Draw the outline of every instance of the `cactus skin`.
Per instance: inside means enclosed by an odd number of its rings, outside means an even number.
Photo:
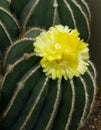
[[[51,26],[53,26],[56,24],[68,25],[71,28],[77,28],[80,33],[81,37],[82,38],[86,41],[89,40],[90,36],[90,20],[91,18],[89,9],[85,1],[83,0],[47,0],[7,0],[1,0],[0,5],[0,32],[1,36],[0,43],[0,50],[3,54],[4,53],[8,46],[14,43],[12,42],[17,39],[19,37],[21,37],[21,34],[25,33],[27,29],[34,26],[35,27],[40,27],[46,29],[47,29]],[[16,18],[17,16],[17,20]]]
[[[34,26],[43,27],[46,29],[55,24],[58,24],[67,25],[71,28],[76,28],[78,29],[80,33],[82,38],[86,40],[90,39],[89,38],[90,32],[90,13],[87,5],[84,0],[47,0],[12,0],[10,6],[11,4],[11,8],[16,15],[20,22],[20,25],[21,23],[23,29],[26,29],[27,27]]]
[[[4,73],[5,73],[2,84],[2,91],[1,96],[2,100],[1,105],[2,106],[1,110],[1,114],[0,121],[1,119],[0,128],[6,130],[74,130],[78,129],[89,115],[90,111],[91,111],[95,96],[96,92],[96,86],[95,82],[96,74],[94,67],[91,62],[87,72],[79,78],[73,78],[73,80],[52,80],[45,76],[39,64],[40,58],[35,56],[33,52],[33,44],[34,40],[31,36],[36,36],[39,32],[44,31],[38,28],[34,28],[29,30],[25,35],[24,33],[24,38],[21,39],[12,44],[6,53],[6,56],[4,62]],[[20,69],[20,74],[19,72]]]
[[[3,2],[1,1],[2,4],[0,4],[0,36],[1,34],[0,41],[0,50],[3,54],[4,53],[7,47],[13,43],[13,39],[14,40],[18,37],[19,33],[19,28],[20,28],[18,23],[14,16],[11,14],[8,2],[5,0]]]
[[[2,38],[0,38],[0,50],[3,54],[7,48],[5,56],[2,70],[4,75],[0,89],[1,93],[0,98],[0,129],[3,130],[76,130],[80,128],[85,120],[89,117],[94,101],[96,93],[96,72],[93,64],[89,61],[90,65],[86,73],[78,78],[75,77],[71,80],[56,80],[48,79],[44,74],[39,64],[40,58],[35,56],[33,52],[33,46],[34,38],[38,35],[44,30],[40,28],[48,29],[50,26],[54,26],[56,24],[60,24],[67,25],[72,28],[77,28],[81,34],[81,36],[84,40],[88,40],[90,35],[90,29],[89,25],[90,21],[90,15],[88,7],[84,0],[22,0],[8,0],[9,4],[6,0],[4,0],[0,4],[0,34],[2,34]],[[21,38],[16,41],[15,40],[19,37]],[[33,29],[29,27],[34,26]],[[15,15],[17,18],[16,20]],[[8,20],[4,19],[7,18]]]

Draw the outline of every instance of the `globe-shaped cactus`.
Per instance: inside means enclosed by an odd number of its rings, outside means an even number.
[[[96,91],[96,71],[93,64],[89,59],[89,55],[88,40],[90,36],[90,23],[91,17],[89,9],[87,3],[83,0],[7,0],[1,0],[0,7],[0,33],[1,35],[0,40],[1,74],[3,78],[1,83],[0,92],[0,129],[3,130],[75,130],[79,129],[88,117],[92,109],[95,97]]]

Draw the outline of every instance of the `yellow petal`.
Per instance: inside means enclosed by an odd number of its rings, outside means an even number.
[[[85,73],[89,64],[88,65],[89,54],[88,43],[86,43],[82,40],[80,40],[78,31],[74,29],[74,30],[69,29],[69,27],[68,26],[56,25],[55,27],[51,27],[48,31],[44,32],[42,32],[38,37],[37,35],[36,40],[33,44],[35,48],[34,50],[37,56],[43,57],[42,58],[40,62],[40,63],[43,68],[43,72],[49,77],[53,79],[59,78],[60,80],[63,76],[66,79],[70,78],[70,79],[74,77],[75,76],[80,76],[80,75]]]

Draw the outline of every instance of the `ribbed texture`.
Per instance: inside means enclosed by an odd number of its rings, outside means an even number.
[[[2,129],[13,130],[32,130],[62,130],[74,130],[78,129],[89,115],[90,111],[91,111],[95,96],[96,90],[96,81],[95,83],[96,73],[95,68],[91,62],[89,62],[90,65],[87,72],[82,76],[79,78],[73,78],[73,80],[53,80],[49,79],[43,74],[42,69],[39,64],[40,58],[36,57],[34,53],[32,48],[34,40],[30,37],[36,35],[40,32],[38,31],[44,31],[37,28],[34,28],[30,30],[23,36],[27,36],[17,41],[11,45],[6,54],[4,65],[4,77],[2,83],[2,94],[1,96],[2,100],[1,107],[2,105],[1,112],[1,119],[0,117],[1,122],[0,126]]]
[[[57,130],[55,129],[62,130],[76,130],[85,120],[89,114],[92,108],[92,105],[95,95],[96,88],[95,83],[95,78],[92,76],[94,72],[89,72],[89,68],[87,73],[81,77],[79,78],[74,78],[73,80],[69,80],[65,81],[64,79],[60,80],[53,81],[49,79],[42,74],[42,70],[39,65],[36,64],[35,60],[32,59],[36,57],[33,55],[26,59],[21,58],[13,64],[11,70],[8,70],[5,74],[5,76],[3,80],[2,89],[2,102],[1,106],[2,106],[1,122],[0,127],[9,130],[24,130],[22,129],[29,130]],[[33,63],[32,67],[27,65],[27,63]],[[18,72],[20,68],[20,73],[18,73]],[[22,66],[26,65],[26,67]]]
[[[6,0],[1,0],[0,3],[0,7],[2,7],[6,9],[8,11],[10,11],[9,2]]]
[[[0,89],[1,94],[0,97],[0,129],[3,130],[77,130],[83,123],[88,117],[92,109],[96,93],[96,71],[93,64],[89,60],[89,67],[86,73],[80,76],[79,78],[75,77],[71,80],[67,80],[63,79],[59,80],[52,80],[45,76],[39,63],[41,59],[35,55],[33,50],[33,46],[34,38],[38,35],[43,31],[56,24],[60,24],[67,25],[71,28],[75,28],[79,30],[81,36],[86,42],[90,36],[90,25],[91,15],[87,3],[83,0],[1,0],[0,5],[0,52],[3,59],[3,53],[5,56],[3,63],[2,74],[4,75]]]
[[[12,0],[11,2],[11,6],[12,10],[16,13],[17,16],[20,21],[20,23],[22,26],[23,30],[27,29],[26,28],[35,25],[33,26],[43,27],[47,29],[48,28],[53,25],[58,24],[68,25],[68,26],[72,28],[76,28],[78,29],[80,33],[82,38],[86,40],[88,40],[90,36],[90,12],[88,7],[85,1],[83,0],[48,0],[21,0],[23,1],[17,0]]]
[[[1,0],[0,5],[0,36],[1,34],[0,43],[0,49],[2,53],[4,53],[8,46],[12,44],[12,41],[16,39],[18,37],[19,33],[19,27],[20,29],[19,24],[18,22],[12,14],[11,15],[9,4],[6,0]]]
[[[56,24],[68,25],[71,28],[77,28],[80,33],[81,39],[82,37],[85,41],[89,40],[90,36],[90,23],[91,17],[88,5],[87,4],[84,0],[7,0],[2,0],[0,3],[0,34],[2,35],[0,41],[0,49],[2,53],[4,53],[8,46],[14,42],[11,41],[13,41],[19,37],[23,37],[21,36],[27,32],[25,31],[29,29],[28,28],[33,26],[36,27],[40,27],[46,29],[47,29],[51,26],[53,26]],[[15,18],[16,16],[17,18],[17,19]],[[19,31],[20,29],[20,33]]]

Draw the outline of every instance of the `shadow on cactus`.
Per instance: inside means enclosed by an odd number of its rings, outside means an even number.
[[[1,61],[3,64],[0,71],[3,78],[0,89],[0,129],[3,130],[76,130],[80,128],[89,116],[92,109],[95,97],[96,91],[96,71],[93,64],[89,59],[89,55],[88,40],[90,36],[90,12],[87,3],[83,0],[43,0],[2,0],[0,4],[0,35],[1,33],[0,42],[0,55],[3,60]]]

